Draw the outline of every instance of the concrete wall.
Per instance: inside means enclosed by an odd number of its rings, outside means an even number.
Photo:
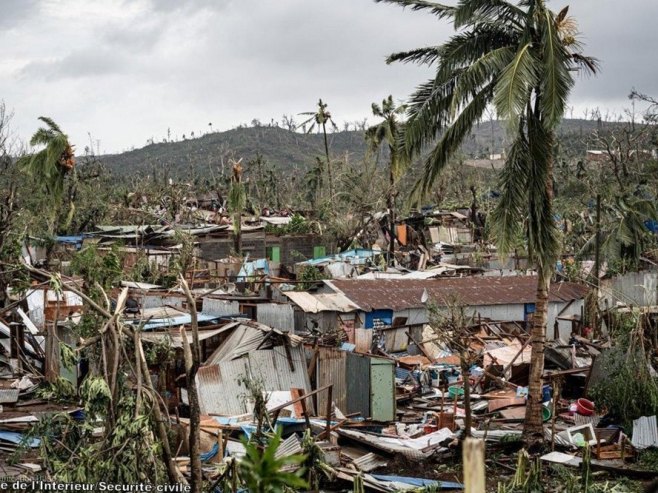
[[[297,262],[313,258],[315,246],[325,246],[326,253],[330,254],[334,249],[334,245],[330,238],[311,234],[307,235],[288,235],[284,236],[266,235],[264,231],[243,233],[242,244],[242,251],[252,259],[265,258],[267,254],[267,247],[280,246],[281,261],[283,265],[291,266]],[[202,259],[212,261],[228,257],[233,251],[233,242],[232,233],[220,236],[201,236],[197,238]]]

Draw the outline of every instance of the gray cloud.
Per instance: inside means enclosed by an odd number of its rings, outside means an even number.
[[[385,65],[384,58],[391,52],[440,43],[451,34],[450,26],[428,14],[362,0],[279,0],[273,3],[256,0],[106,0],[102,2],[3,0],[0,29],[0,93],[9,107],[14,109],[17,131],[25,138],[37,127],[36,116],[51,115],[77,142],[86,143],[90,131],[107,152],[143,145],[148,138],[164,136],[169,126],[175,136],[206,130],[210,120],[216,129],[226,129],[258,118],[264,121],[313,109],[319,96],[326,100],[338,122],[369,117],[371,103],[391,94],[397,99],[406,98],[416,85],[431,75],[431,69],[407,65]],[[627,95],[632,86],[658,96],[658,81],[653,64],[657,35],[653,24],[658,15],[658,1],[634,0],[622,4],[616,0],[573,0],[571,12],[579,21],[588,52],[603,60],[600,76],[579,81],[573,95],[574,116],[581,116],[584,108],[609,107],[615,112],[628,105]],[[554,0],[551,5],[557,11],[565,2]]]

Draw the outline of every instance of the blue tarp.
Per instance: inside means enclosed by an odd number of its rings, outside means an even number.
[[[59,243],[67,244],[71,245],[75,245],[76,249],[79,250],[82,248],[84,237],[83,235],[79,235],[75,236],[56,236],[56,242]]]
[[[654,220],[648,220],[643,224],[653,233],[658,233],[658,221]]]
[[[398,476],[382,475],[377,475],[373,474],[372,476],[379,481],[401,483],[411,485],[411,486],[422,487],[438,486],[442,489],[463,489],[463,484],[455,482],[430,480],[428,479]]]
[[[4,431],[0,431],[0,441],[4,441],[12,443],[18,445],[22,443],[24,438],[23,434],[15,432]],[[28,445],[32,448],[36,448],[40,446],[40,439],[36,438],[29,439]]]
[[[256,271],[260,271],[265,274],[269,275],[270,272],[269,267],[269,263],[267,259],[258,259],[253,261],[244,263],[241,269],[238,274],[237,281],[246,281],[248,277],[253,277],[256,273]]]

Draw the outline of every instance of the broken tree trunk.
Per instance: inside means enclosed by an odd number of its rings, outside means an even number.
[[[196,301],[192,295],[185,280],[181,274],[180,281],[188,303],[191,316],[191,325],[193,336],[193,342],[191,347],[184,327],[180,329],[183,343],[188,400],[190,411],[190,432],[189,436],[191,469],[191,493],[201,493],[203,480],[201,467],[200,448],[200,408],[196,383],[196,376],[200,363],[200,349],[196,305]]]

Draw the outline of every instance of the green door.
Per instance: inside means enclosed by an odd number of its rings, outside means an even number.
[[[325,246],[315,246],[313,256],[314,254],[314,259],[316,259],[327,256],[326,255],[326,250]]]
[[[395,365],[393,361],[377,358],[371,358],[370,372],[371,406],[371,418],[376,421],[394,421],[396,417],[395,378]]]
[[[280,246],[270,246],[272,247],[267,247],[266,255],[269,260],[273,262],[280,262]]]

